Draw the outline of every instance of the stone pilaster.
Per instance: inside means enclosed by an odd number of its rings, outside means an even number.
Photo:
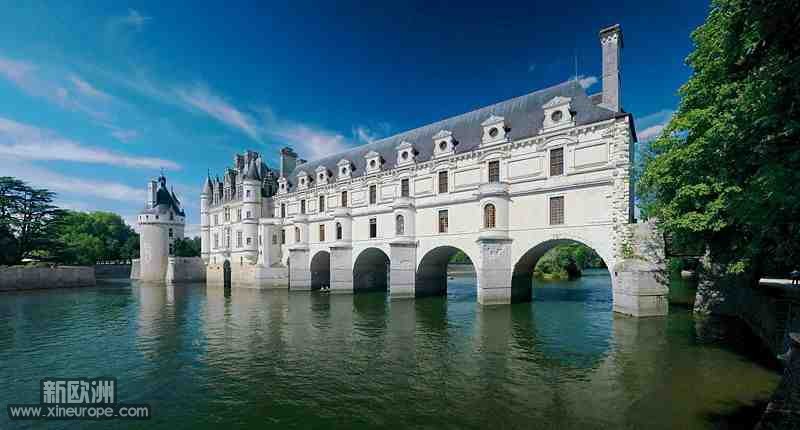
[[[330,289],[331,293],[336,293],[353,294],[353,289],[352,252],[352,248],[348,242],[336,242],[330,248]]]
[[[478,241],[480,252],[480,261],[477,268],[478,292],[478,302],[482,305],[511,304],[512,299],[512,273],[513,269],[511,259],[511,241],[503,234],[495,236],[484,233]]]
[[[415,298],[416,257],[417,245],[416,241],[405,238],[398,238],[390,243],[390,285],[389,290],[391,299]]]
[[[309,251],[308,247],[304,245],[296,245],[289,248],[290,256],[289,290],[302,291],[311,291],[311,273],[309,269],[310,262]]]

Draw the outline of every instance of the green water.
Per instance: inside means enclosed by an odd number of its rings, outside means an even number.
[[[474,278],[460,276],[451,280],[447,297],[391,301],[382,293],[339,295],[234,289],[228,298],[221,289],[200,285],[142,286],[110,281],[95,288],[0,294],[0,428],[142,428],[151,429],[272,428],[276,429],[337,428],[563,429],[578,428],[751,428],[759,408],[777,383],[779,374],[760,365],[752,341],[737,323],[721,320],[695,321],[685,308],[673,307],[667,318],[635,319],[612,314],[609,276],[589,273],[578,281],[546,283],[536,288],[534,302],[488,308],[476,306]],[[9,422],[4,406],[9,403],[38,403],[41,377],[94,377],[102,375],[116,376],[120,402],[152,404],[153,419],[146,422]]]

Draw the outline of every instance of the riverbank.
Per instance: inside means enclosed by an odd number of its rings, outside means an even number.
[[[5,292],[23,290],[31,290],[96,286],[95,267],[73,266],[39,267],[31,266],[11,266],[9,267],[0,267],[0,292]]]

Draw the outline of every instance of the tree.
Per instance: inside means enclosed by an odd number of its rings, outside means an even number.
[[[767,272],[785,272],[800,260],[800,124],[800,39],[796,36],[800,23],[800,0],[714,0],[708,19],[692,35],[696,47],[687,60],[694,73],[680,89],[681,102],[675,115],[652,146],[654,155],[646,163],[639,187],[646,197],[644,216],[657,218],[660,227],[678,247],[706,246],[713,261],[722,265],[730,273],[750,272],[755,277]]]
[[[138,257],[138,235],[119,215],[107,212],[93,212],[87,213],[70,211],[65,216],[58,231],[58,239],[62,246],[58,256],[59,261],[67,264],[92,265],[99,261],[118,260]]]
[[[18,264],[22,259],[34,256],[45,259],[49,258],[58,247],[59,243],[55,240],[57,228],[62,220],[65,212],[52,204],[56,194],[45,189],[37,189],[29,186],[22,181],[11,177],[0,177],[0,244],[8,244],[0,254],[2,264]]]
[[[180,257],[197,257],[201,256],[201,239],[197,237],[192,238],[187,238],[177,239],[174,244],[174,255]]]

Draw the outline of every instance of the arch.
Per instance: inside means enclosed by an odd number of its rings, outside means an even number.
[[[311,282],[311,289],[321,289],[325,287],[330,287],[330,253],[326,251],[318,251],[313,257],[310,262]]]
[[[422,257],[416,271],[415,280],[415,296],[424,296],[443,295],[447,294],[448,276],[448,266],[452,258],[456,253],[461,252],[468,256],[472,262],[473,271],[475,271],[474,260],[465,252],[459,248],[447,245],[436,247],[430,250]],[[477,292],[477,281],[476,286],[475,292]]]
[[[532,247],[517,260],[513,268],[512,277],[512,302],[527,301],[532,299],[533,273],[534,269],[541,258],[546,253],[552,249],[560,245],[575,244],[580,244],[592,249],[597,253],[606,265],[608,271],[611,266],[612,262],[608,261],[597,249],[584,241],[570,238],[558,238],[543,241]]]
[[[386,291],[389,285],[390,260],[387,254],[383,250],[373,247],[369,247],[360,252],[354,263],[353,270],[353,286],[354,292],[375,290]]]
[[[495,205],[491,203],[487,203],[484,207],[484,228],[495,228],[496,224],[496,210]]]

